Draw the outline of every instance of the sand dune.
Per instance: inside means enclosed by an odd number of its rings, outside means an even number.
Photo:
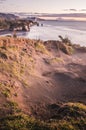
[[[69,54],[68,50],[64,51],[64,47],[67,50],[69,45],[64,45],[66,46],[62,45],[64,44],[57,41],[48,41],[46,42],[34,40],[19,38],[15,39],[11,38],[6,38],[6,39],[2,37],[0,43],[0,90],[1,88],[0,95],[0,108],[3,108],[3,105],[9,101],[13,101],[17,103],[19,107],[25,113],[32,116],[32,115],[38,118],[42,118],[43,117],[45,119],[54,115],[48,113],[48,109],[47,106],[54,104],[62,104],[70,102],[80,102],[84,104],[86,104],[86,48],[75,45],[71,45],[72,49],[74,50],[72,54]],[[9,111],[2,109],[5,111],[9,113],[10,109]],[[3,112],[1,110],[0,114],[1,116]],[[59,42],[60,44],[59,49],[58,47]]]

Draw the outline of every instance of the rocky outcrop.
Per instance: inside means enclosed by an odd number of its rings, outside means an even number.
[[[15,20],[19,18],[19,17],[13,14],[5,13],[0,13],[0,20]]]

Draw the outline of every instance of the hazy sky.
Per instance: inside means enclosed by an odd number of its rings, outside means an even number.
[[[84,12],[86,13],[86,0],[0,0],[0,12],[31,12],[46,13],[59,13],[66,12],[64,13],[71,12],[81,12],[85,13]]]

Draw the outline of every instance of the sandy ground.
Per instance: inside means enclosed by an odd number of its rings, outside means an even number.
[[[83,49],[75,49],[74,53],[71,55],[67,55],[62,52],[57,50],[54,44],[48,45],[46,45],[46,47],[49,51],[49,55],[43,54],[39,52],[41,51],[34,51],[34,50],[31,43],[31,48],[29,44],[29,48],[28,51],[29,53],[32,46],[32,48],[31,52],[35,62],[34,63],[34,72],[28,76],[27,75],[23,78],[28,82],[28,87],[24,85],[19,81],[16,79],[12,79],[11,77],[12,82],[15,81],[15,86],[16,86],[13,92],[15,91],[18,95],[17,97],[13,96],[10,98],[15,101],[16,101],[22,110],[27,113],[32,114],[33,114],[39,110],[39,114],[41,110],[42,112],[42,108],[47,105],[50,104],[58,103],[59,102],[63,103],[64,102],[81,102],[86,104],[86,51]],[[0,81],[2,81],[7,80],[9,83],[10,81],[10,77],[1,73],[0,76]],[[1,98],[0,101],[1,102],[2,102]],[[56,60],[55,60],[56,58],[58,59]],[[60,60],[58,60],[59,57]]]
[[[51,104],[61,102],[81,102],[86,104],[86,57],[86,52],[76,51],[76,54],[71,55],[73,56],[68,56],[60,52],[60,58],[61,58],[65,61],[61,62],[56,62],[49,64],[47,61],[59,55],[59,54],[55,52],[56,51],[52,49],[53,57],[48,57],[44,55],[42,55],[38,53],[38,55],[35,55],[35,61],[36,59],[35,66],[35,72],[34,76],[30,76],[29,79],[29,87],[23,89],[23,95],[25,95],[23,99],[24,101],[25,106],[25,110],[27,113],[29,108],[30,109],[36,112],[37,110],[41,111],[44,105],[45,106],[47,104]]]

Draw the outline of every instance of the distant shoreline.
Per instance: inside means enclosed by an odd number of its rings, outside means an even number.
[[[65,22],[61,21],[63,22],[52,21],[48,20],[49,21],[39,21],[39,26],[34,26],[30,28],[30,32],[18,31],[16,32],[18,33],[16,33],[18,37],[20,37],[32,39],[38,40],[39,39],[44,41],[51,40],[58,40],[58,36],[60,35],[64,37],[68,37],[72,42],[72,43],[76,44],[80,44],[82,46],[86,46],[86,22],[75,22],[77,21],[71,22]],[[13,31],[5,30],[4,31],[0,31],[0,36],[11,36],[13,35]],[[43,24],[43,26],[40,25]]]

